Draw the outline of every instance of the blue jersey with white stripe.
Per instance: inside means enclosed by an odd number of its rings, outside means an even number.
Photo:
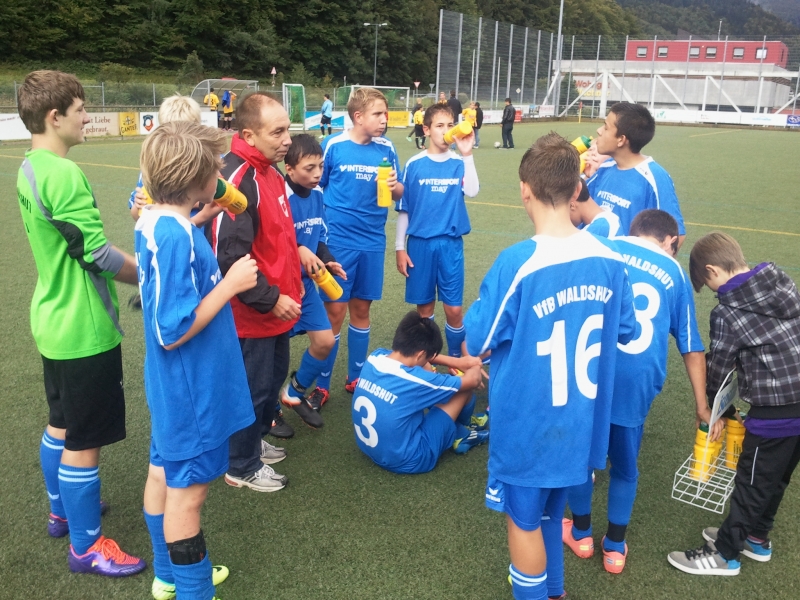
[[[619,169],[615,161],[608,160],[601,164],[594,176],[588,180],[587,184],[591,197],[602,207],[613,212],[620,217],[621,225],[620,235],[628,235],[632,221],[637,214],[646,209],[658,209],[666,211],[674,217],[678,224],[680,234],[685,235],[685,226],[672,179],[665,169],[655,162],[651,157],[647,157],[643,162],[632,168],[623,170]]]
[[[396,153],[391,141],[382,137],[374,138],[366,145],[358,144],[350,140],[348,130],[340,134],[328,137],[322,142],[324,163],[320,186],[324,191],[324,201],[329,229],[329,239],[332,246],[356,250],[375,251],[385,251],[385,226],[388,210],[377,205],[377,176],[378,166],[385,157],[400,175]]]
[[[424,151],[410,158],[405,166],[403,174],[404,195],[397,203],[397,210],[407,212],[409,218],[408,235],[426,239],[441,236],[459,237],[468,234],[470,230],[469,218],[464,199],[463,184],[465,168],[462,158],[450,150],[446,155],[439,155],[445,160],[436,160]]]
[[[609,239],[614,238],[620,234],[620,220],[618,216],[612,212],[604,210],[603,212],[598,214],[584,229],[592,234]]]
[[[479,355],[491,349],[492,374],[489,381],[492,427],[489,455],[489,474],[508,484],[531,487],[556,488],[582,484],[589,468],[604,468],[607,454],[617,341],[629,342],[635,331],[632,295],[623,260],[611,242],[583,231],[566,238],[540,236],[518,243],[502,252],[481,283],[479,299],[471,306],[465,318],[466,339],[469,355]]]
[[[222,279],[216,259],[201,230],[176,213],[163,210],[146,210],[138,220],[135,229],[135,248],[144,322],[145,354],[144,376],[147,401],[151,416],[152,433],[161,456],[166,460],[177,461],[192,458],[226,443],[230,435],[252,423],[254,416],[248,384],[230,305],[226,304],[204,329],[181,346],[169,351],[162,346],[173,344],[188,332],[194,322],[196,308]]]
[[[638,427],[644,423],[652,402],[662,389],[667,373],[669,334],[673,336],[680,354],[705,351],[697,326],[692,290],[688,277],[677,261],[651,242],[637,237],[619,237],[614,241],[625,262],[632,287],[637,322],[636,335],[629,343],[619,346],[611,423],[627,427]]]
[[[287,182],[285,188],[287,197],[289,201],[294,222],[297,244],[304,246],[316,254],[319,242],[328,243],[328,229],[326,224],[322,190],[318,187],[310,191],[310,195],[304,198],[296,194]],[[308,277],[301,265],[302,274],[304,278]]]
[[[404,465],[413,465],[421,454],[420,446],[422,442],[420,431],[424,417],[424,410],[449,401],[460,388],[461,381],[459,377],[428,371],[420,367],[409,367],[389,357],[390,350],[378,349],[367,358],[353,395],[352,414],[357,445],[368,456],[381,467],[402,473]]]

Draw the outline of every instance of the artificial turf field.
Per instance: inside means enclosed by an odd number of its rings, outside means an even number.
[[[288,488],[269,495],[228,487],[220,480],[212,485],[202,519],[212,561],[229,566],[232,575],[216,592],[223,599],[510,599],[504,517],[483,507],[487,448],[482,446],[461,457],[447,452],[433,473],[405,477],[381,471],[357,450],[350,418],[350,396],[343,391],[347,357],[343,345],[334,373],[331,400],[324,409],[325,429],[311,431],[290,411],[284,411],[298,434],[284,443],[290,456],[275,469],[291,479]],[[0,203],[5,215],[0,257],[0,415],[0,479],[0,598],[73,599],[113,598],[117,600],[149,598],[152,570],[121,580],[70,574],[66,561],[68,538],[53,540],[46,535],[47,500],[37,458],[47,412],[42,383],[42,365],[29,331],[29,305],[37,275],[16,204],[16,176],[26,144],[0,145]],[[773,561],[762,565],[743,557],[742,574],[733,578],[692,577],[668,565],[666,553],[700,545],[702,527],[721,524],[722,517],[669,499],[674,471],[691,452],[694,434],[693,397],[678,353],[671,348],[669,378],[647,421],[640,461],[639,494],[628,533],[629,555],[625,572],[615,577],[604,572],[599,554],[586,562],[566,553],[566,589],[571,599],[797,598],[800,579],[800,494],[797,483],[788,489],[776,522]],[[790,132],[661,126],[645,152],[654,156],[673,176],[687,225],[687,239],[678,259],[686,268],[692,242],[717,227],[737,237],[750,264],[772,260],[796,280],[800,277],[800,176],[794,146],[800,139]],[[483,275],[502,249],[533,234],[533,228],[519,202],[517,170],[524,146],[552,128],[569,139],[594,132],[597,123],[544,123],[515,126],[516,150],[495,150],[491,145],[501,137],[499,127],[484,127],[476,161],[482,193],[468,204],[473,230],[465,239],[466,269],[465,307],[475,299]],[[148,461],[149,422],[142,382],[143,346],[141,315],[125,306],[134,289],[118,283],[122,324],[127,334],[123,345],[128,424],[128,439],[104,450],[101,465],[104,499],[113,507],[104,520],[104,532],[129,552],[151,560],[150,542],[140,508]],[[70,158],[81,164],[93,187],[110,241],[131,252],[134,238],[126,200],[136,181],[140,141],[92,141],[71,150]],[[393,252],[387,252],[384,299],[373,306],[371,349],[390,345],[396,323],[410,307],[403,302],[404,283],[395,268]],[[598,474],[594,516],[596,539],[604,532],[607,472]],[[706,341],[713,295],[707,290],[696,296],[698,323]],[[402,131],[391,132],[403,162],[415,152]],[[298,364],[306,339],[293,340],[293,368]],[[394,240],[394,214],[390,212],[386,238]],[[443,325],[444,316],[439,307],[436,320]],[[478,408],[487,404],[484,391]]]

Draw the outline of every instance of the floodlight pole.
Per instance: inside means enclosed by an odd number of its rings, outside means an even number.
[[[366,23],[362,24],[366,27],[373,26],[375,27],[375,35],[374,58],[373,82],[373,86],[377,85],[376,84],[377,68],[377,58],[378,36],[378,28],[388,26],[388,23]]]
[[[561,64],[561,55],[563,50],[562,45],[562,31],[564,7],[564,0],[561,0],[560,5],[559,19],[557,37],[557,54],[556,61],[557,59],[556,76],[557,80],[556,84],[555,101],[555,110],[554,114],[558,116],[558,107],[560,102]]]

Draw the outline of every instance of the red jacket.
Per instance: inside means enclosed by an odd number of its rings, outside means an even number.
[[[275,305],[280,294],[286,295],[300,303],[302,296],[301,270],[293,220],[289,203],[286,198],[284,179],[274,166],[259,152],[245,142],[237,134],[232,139],[231,150],[224,158],[223,176],[243,193],[248,201],[247,211],[237,216],[224,211],[206,227],[206,233],[217,257],[221,271],[225,275],[235,261],[248,253],[257,261],[258,270],[256,287],[235,297],[230,301],[239,338],[259,338],[272,337],[289,331],[297,321],[281,321],[270,312]]]

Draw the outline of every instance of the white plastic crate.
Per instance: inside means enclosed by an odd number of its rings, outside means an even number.
[[[726,459],[724,445],[722,450],[711,466],[703,463],[696,465],[693,455],[688,457],[675,473],[672,491],[672,498],[700,508],[720,514],[724,512],[724,507],[734,488],[735,471],[725,466]],[[708,479],[697,476],[705,472],[709,472]]]

